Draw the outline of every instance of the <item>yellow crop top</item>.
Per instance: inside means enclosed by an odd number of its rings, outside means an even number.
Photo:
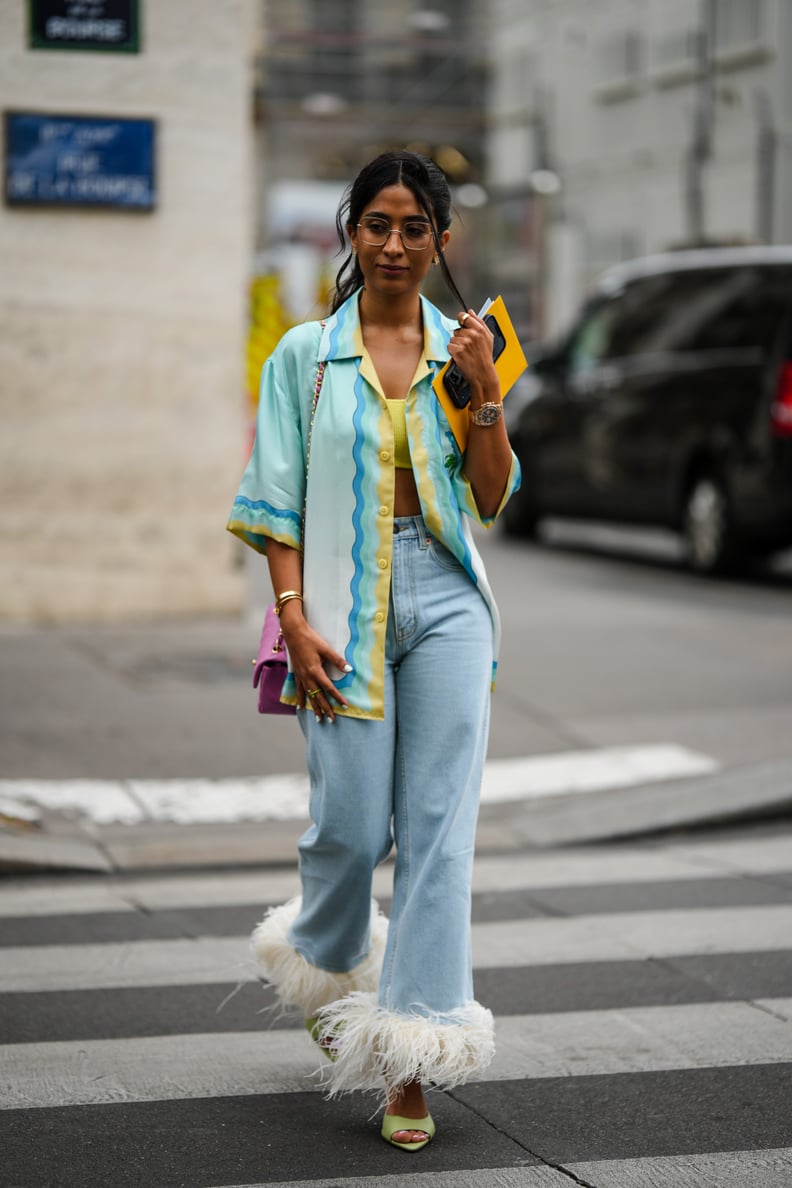
[[[394,434],[394,463],[396,468],[407,469],[412,469],[406,425],[405,400],[401,399],[385,399],[392,419]]]

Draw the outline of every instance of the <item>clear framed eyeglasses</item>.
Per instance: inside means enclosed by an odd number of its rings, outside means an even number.
[[[379,217],[371,216],[365,218],[357,224],[362,241],[371,246],[381,247],[386,244],[394,230],[399,234],[405,248],[411,250],[422,250],[428,247],[433,240],[432,228],[427,222],[418,220],[405,222],[401,229],[392,227],[388,221]]]

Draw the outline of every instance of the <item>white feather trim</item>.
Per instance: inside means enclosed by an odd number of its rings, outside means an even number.
[[[388,920],[379,910],[377,903],[372,900],[370,949],[366,958],[349,972],[337,973],[323,970],[310,964],[290,943],[288,935],[290,927],[300,911],[301,898],[297,897],[284,904],[270,909],[251,935],[251,947],[263,978],[274,986],[281,1005],[298,1007],[306,1018],[314,1016],[319,1008],[354,991],[375,992],[378,987],[387,937]]]
[[[322,1073],[330,1097],[346,1092],[379,1090],[386,1098],[388,1089],[419,1079],[426,1086],[446,1090],[463,1083],[486,1068],[494,1055],[494,1024],[491,1012],[473,1000],[452,1012],[437,1015],[405,1014],[393,1012],[378,1006],[375,994],[354,992],[318,1011],[319,1026],[323,1035],[333,1035],[337,1060]]]

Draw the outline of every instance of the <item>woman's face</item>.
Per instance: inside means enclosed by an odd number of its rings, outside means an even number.
[[[390,296],[400,296],[420,289],[434,257],[436,246],[428,218],[411,190],[401,185],[384,187],[362,211],[357,225],[347,224],[347,232],[357,256],[367,290]],[[443,248],[449,239],[449,231],[439,233],[439,242]]]

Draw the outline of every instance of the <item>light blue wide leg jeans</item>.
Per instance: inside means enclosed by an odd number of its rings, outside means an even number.
[[[481,779],[488,736],[493,637],[490,613],[467,573],[440,543],[429,536],[420,516],[395,520],[390,608],[386,648],[385,718],[380,721],[338,716],[335,722],[317,722],[310,710],[297,714],[306,739],[313,823],[299,842],[302,897],[288,929],[287,944],[315,971],[326,1000],[317,1012],[324,1027],[338,1037],[338,1059],[329,1069],[331,1092],[396,1085],[415,1078],[449,1088],[486,1066],[492,1054],[492,1016],[473,1000],[470,912],[470,888]],[[396,846],[392,909],[378,987],[373,987],[371,890],[373,870],[389,853]],[[320,971],[336,982],[322,982]]]

